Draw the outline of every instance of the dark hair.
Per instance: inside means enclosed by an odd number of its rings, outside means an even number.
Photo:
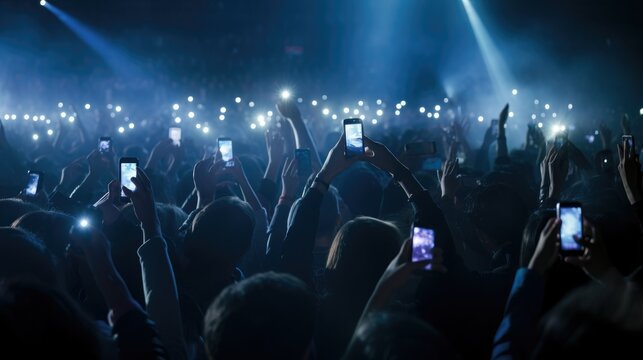
[[[0,336],[3,344],[0,348],[0,357],[4,358],[15,357],[26,358],[87,359],[99,359],[101,355],[99,341],[93,325],[72,300],[62,293],[53,289],[31,283],[14,282],[6,283],[0,283]]]
[[[69,242],[69,233],[71,228],[75,222],[74,218],[64,213],[52,211],[40,210],[28,213],[15,220],[11,226],[15,228],[20,228],[30,232],[43,241],[47,249],[59,260],[64,259],[67,246]]]
[[[347,360],[377,360],[400,359],[454,359],[459,358],[445,340],[436,330],[426,323],[410,315],[383,313],[376,313],[371,315],[359,325],[349,346],[342,359]]]
[[[342,198],[350,210],[353,216],[369,216],[374,217],[378,216],[382,199],[383,189],[377,177],[370,168],[357,167],[350,169],[340,177],[337,187]]]
[[[632,284],[620,285],[611,285],[593,284],[577,290],[557,305],[546,317],[543,322],[542,333],[533,355],[534,359],[572,358],[600,358],[639,359],[643,358],[643,348],[639,345],[643,335],[643,295],[640,289]]]
[[[193,220],[190,233],[185,240],[185,255],[192,264],[206,266],[214,264],[232,266],[237,264],[249,249],[255,225],[254,213],[249,204],[235,197],[228,196],[216,200],[208,205],[199,212]]]
[[[359,217],[346,223],[337,233],[329,251],[326,267],[331,271],[330,286],[356,290],[364,289],[370,293],[384,271],[399,250],[401,242],[401,235],[394,225],[374,218],[366,217]]]
[[[31,203],[25,202],[19,199],[11,198],[7,199],[0,199],[0,226],[10,226],[17,219],[23,215],[27,213],[39,210],[41,208]]]
[[[42,241],[24,230],[6,227],[0,227],[0,279],[25,279],[41,282],[45,284],[58,284],[56,274],[52,258],[46,249]]]
[[[314,331],[316,311],[315,297],[302,281],[290,275],[269,272],[253,276],[225,289],[210,306],[204,320],[204,333],[206,349],[210,359],[224,360],[229,359],[302,359],[310,345]]]

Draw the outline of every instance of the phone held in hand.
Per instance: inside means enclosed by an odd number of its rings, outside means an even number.
[[[33,197],[40,191],[43,181],[43,173],[39,171],[31,171],[31,169],[28,173],[28,178],[26,186],[23,192],[25,195]]]
[[[99,145],[98,148],[100,153],[103,154],[110,152],[112,148],[112,141],[111,137],[100,137],[99,141]]]
[[[404,150],[407,155],[412,156],[419,156],[417,157],[434,155],[436,152],[436,145],[434,141],[427,141],[425,142],[417,142],[409,143],[405,144]]]
[[[181,128],[177,127],[170,127],[169,130],[169,137],[172,141],[173,145],[178,146],[180,146],[181,138]]]
[[[218,148],[226,167],[234,167],[232,140],[226,137],[218,138]]]
[[[295,156],[297,163],[297,170],[298,176],[307,178],[312,172],[312,165],[311,160],[310,149],[295,149]]]
[[[138,160],[137,158],[129,157],[122,157],[119,162],[119,176],[120,180],[121,192],[120,196],[122,202],[128,202],[129,198],[125,194],[122,188],[125,187],[132,191],[134,191],[136,187],[134,183],[131,180],[131,178],[135,178],[137,174]]]
[[[432,259],[432,252],[435,245],[435,235],[433,229],[424,227],[415,226],[413,227],[412,248],[412,257],[411,262],[417,262]],[[425,267],[426,271],[432,269],[430,264]]]
[[[562,256],[578,256],[583,254],[584,248],[576,241],[582,239],[583,233],[583,224],[582,207],[580,203],[576,202],[561,202],[557,204],[557,217],[561,220],[560,235],[560,251]]]
[[[363,129],[363,124],[361,119],[357,118],[352,118],[348,119],[344,119],[343,122],[345,137],[345,151],[344,153],[346,158],[350,158],[356,156],[364,154]]]

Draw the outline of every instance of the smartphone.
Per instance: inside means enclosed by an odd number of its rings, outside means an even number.
[[[299,177],[309,177],[312,172],[312,167],[310,151],[309,149],[295,149],[295,156],[297,163],[298,170],[297,170]]]
[[[499,121],[496,119],[492,119],[491,124],[492,128],[492,132],[494,136],[497,136],[499,132]]]
[[[99,151],[102,155],[111,151],[112,142],[111,137],[100,137],[99,142],[99,147],[98,145]]]
[[[229,138],[223,137],[225,138],[218,138],[218,149],[221,154],[222,160],[226,162],[226,167],[234,167],[232,140]]]
[[[560,251],[563,256],[575,256],[582,255],[584,250],[582,246],[577,242],[575,238],[582,238],[583,234],[583,224],[582,207],[580,203],[576,202],[561,202],[557,204],[557,213],[558,217],[561,221],[560,236]]]
[[[136,188],[135,184],[131,180],[131,178],[135,178],[137,173],[138,162],[138,158],[129,157],[125,157],[120,159],[119,164],[119,173],[121,189],[121,201],[128,202],[129,198],[127,197],[121,187],[125,187],[132,191]]]
[[[364,153],[363,130],[363,125],[361,119],[357,118],[351,118],[349,119],[344,119],[343,121],[345,137],[345,150],[344,155],[348,158],[360,155]]]
[[[31,171],[31,169],[28,173],[28,178],[26,186],[24,190],[24,194],[31,196],[35,196],[42,187],[43,173],[38,171]]]
[[[407,155],[414,156],[423,156],[434,155],[436,152],[436,145],[434,141],[429,142],[419,142],[407,143],[404,148]]]
[[[180,146],[181,136],[181,128],[177,127],[170,127],[169,130],[169,137],[172,141],[174,146]]]
[[[412,248],[412,262],[417,262],[432,259],[432,251],[435,245],[434,230],[429,228],[415,226],[413,227]],[[432,269],[430,264],[424,268],[428,270]]]
[[[622,138],[622,142],[624,145],[627,141],[628,146],[630,150],[631,154],[636,154],[635,144],[634,139],[632,135],[623,135]]]
[[[557,135],[556,133],[554,145],[557,150],[559,150],[566,144],[567,140],[567,133],[565,132],[559,132]]]

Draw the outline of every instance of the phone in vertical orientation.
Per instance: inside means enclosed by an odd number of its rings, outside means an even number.
[[[218,138],[218,149],[222,156],[222,160],[226,162],[226,167],[234,167],[232,140],[226,137],[221,137],[223,138]]]
[[[181,128],[177,127],[170,127],[169,130],[169,139],[171,139],[173,143],[173,145],[178,146],[180,146],[181,138]]]
[[[412,248],[412,257],[411,262],[417,262],[432,259],[432,252],[435,245],[435,235],[433,229],[423,227],[415,226],[413,227]],[[425,267],[426,271],[431,269],[431,263]]]
[[[28,173],[28,178],[26,186],[24,190],[24,194],[28,196],[35,196],[42,187],[43,177],[43,173],[39,171],[31,171],[31,169]]]
[[[561,202],[557,204],[557,213],[558,217],[561,221],[560,234],[560,251],[563,256],[578,256],[583,254],[584,248],[576,240],[576,238],[581,239],[583,235],[583,224],[582,207],[580,203],[576,202]]]
[[[625,144],[626,142],[630,150],[631,154],[636,154],[635,144],[634,139],[632,135],[622,135],[622,143]]]
[[[345,137],[345,157],[349,158],[352,157],[362,155],[364,152],[363,127],[362,120],[358,118],[352,118],[348,119],[344,119],[343,122]]]
[[[309,177],[312,172],[312,167],[310,149],[295,149],[295,156],[297,163],[297,172],[300,177]]]
[[[136,188],[135,184],[131,180],[131,178],[135,178],[137,174],[138,160],[137,158],[129,157],[122,157],[119,162],[119,175],[120,179],[121,191],[120,197],[122,202],[128,202],[129,198],[125,194],[122,187],[125,187],[132,191]]]
[[[567,142],[567,133],[565,132],[560,132],[556,134],[555,138],[554,145],[557,150],[560,150]]]
[[[110,152],[112,148],[112,141],[111,137],[100,137],[99,141],[99,145],[98,148],[100,153],[103,154]]]

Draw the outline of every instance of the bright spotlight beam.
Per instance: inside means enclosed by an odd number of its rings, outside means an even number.
[[[499,52],[493,42],[487,30],[475,9],[469,0],[461,0],[465,9],[484,62],[496,92],[496,96],[500,101],[504,101],[509,93],[509,85],[511,77],[507,67]]]

